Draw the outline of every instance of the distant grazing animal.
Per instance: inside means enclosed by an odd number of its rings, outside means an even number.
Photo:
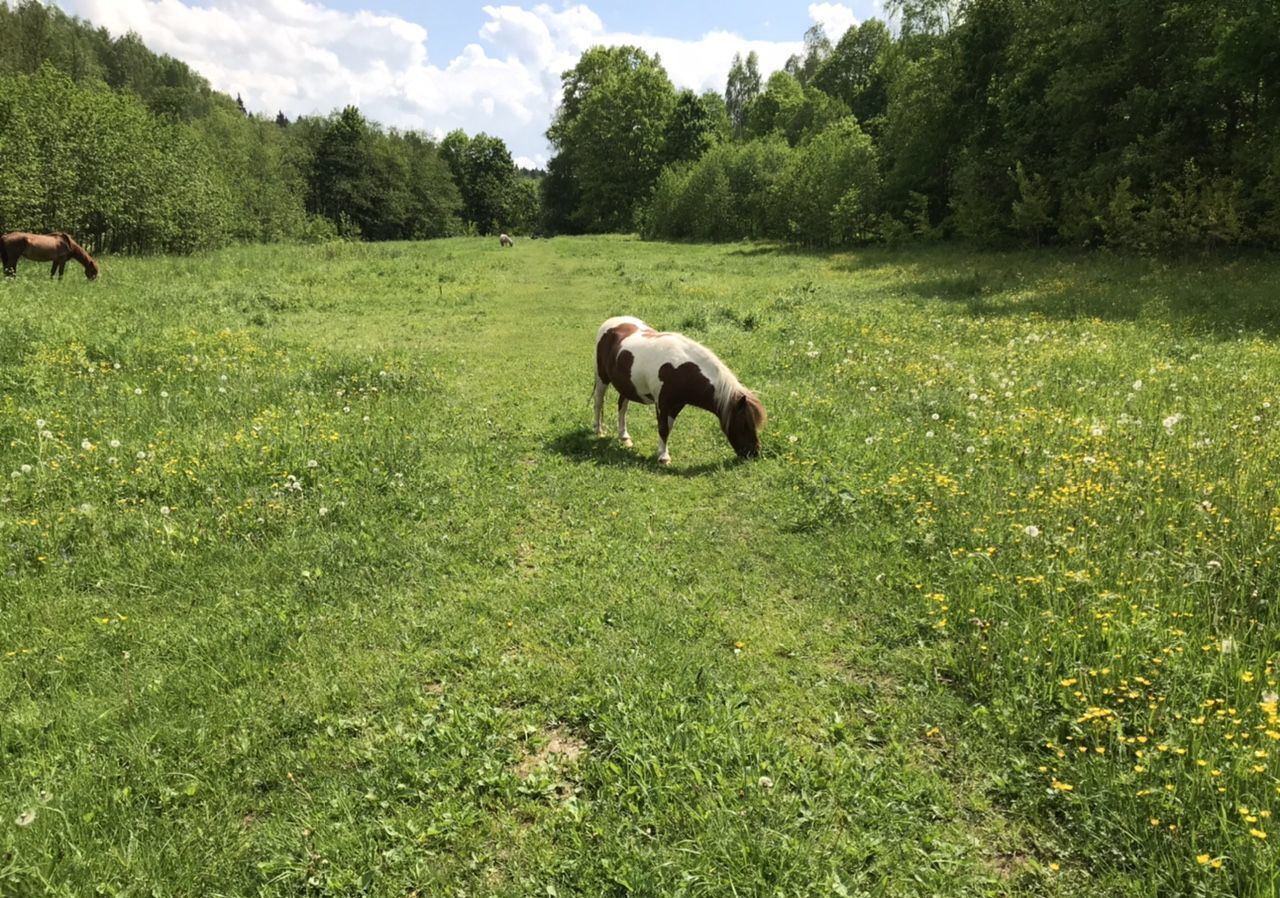
[[[594,397],[594,424],[597,435],[603,438],[602,412],[605,393],[611,384],[618,392],[618,434],[623,447],[632,445],[625,418],[629,401],[656,405],[659,437],[657,461],[663,465],[671,462],[667,442],[678,413],[689,404],[716,414],[724,434],[739,457],[752,458],[760,453],[759,433],[768,418],[761,403],[711,350],[678,333],[659,333],[636,317],[616,317],[606,320],[599,329],[596,342],[596,373]]]
[[[87,278],[94,279],[99,275],[99,266],[79,244],[66,232],[58,232],[47,235],[39,235],[23,232],[12,232],[0,236],[0,250],[5,274],[12,277],[16,275],[18,261],[24,258],[36,261],[47,261],[52,263],[51,276],[57,275],[61,280],[68,260],[73,258],[82,264]]]
[[[502,232],[499,237],[501,247],[512,247],[514,242],[510,236]]]

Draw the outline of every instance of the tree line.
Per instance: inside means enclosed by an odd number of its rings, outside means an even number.
[[[135,34],[114,38],[106,31],[31,0],[12,5],[0,2],[0,230],[69,230],[93,252],[186,252],[236,241],[320,240],[338,236],[371,239],[421,239],[461,233],[528,232],[538,224],[538,180],[521,175],[501,139],[455,131],[439,142],[418,133],[382,129],[351,106],[327,117],[288,118],[250,115],[239,100],[216,92],[182,62],[150,52]]]
[[[1274,0],[888,0],[894,27],[872,18],[833,40],[817,26],[805,34],[803,49],[778,72],[763,73],[754,54],[735,58],[723,92],[676,91],[660,60],[635,47],[592,47],[562,78],[562,97],[546,135],[555,151],[546,172],[520,172],[500,138],[454,131],[441,139],[379,127],[353,108],[295,121],[251,114],[175,59],[150,53],[135,34],[117,37],[33,0],[0,4],[0,230],[71,230],[93,251],[189,251],[237,241],[428,238],[463,233],[586,233],[636,231],[653,238],[707,240],[770,239],[823,247],[959,237],[990,244],[1097,246],[1162,253],[1221,247],[1280,246],[1280,7]]]
[[[564,78],[562,101],[547,136],[556,149],[544,187],[545,210],[552,228],[570,231],[639,230],[650,237],[707,240],[770,238],[814,246],[962,237],[988,244],[1108,246],[1137,251],[1176,252],[1200,248],[1280,245],[1280,6],[1272,0],[890,0],[896,30],[875,18],[852,27],[834,43],[817,26],[805,35],[804,50],[766,78],[753,54],[735,59],[723,95],[677,92],[657,59],[634,47],[590,49]]]

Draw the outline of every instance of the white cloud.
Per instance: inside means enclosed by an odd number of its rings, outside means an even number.
[[[827,36],[833,44],[838,42],[849,28],[859,24],[854,12],[850,7],[836,3],[813,3],[808,6],[809,17],[822,26]]]
[[[182,59],[207,78],[217,90],[242,96],[248,108],[268,114],[282,109],[287,115],[324,114],[348,104],[358,105],[367,117],[382,124],[440,135],[456,127],[473,134],[483,131],[502,137],[523,165],[544,164],[550,152],[544,137],[560,95],[561,77],[590,46],[632,44],[658,55],[677,88],[722,91],[734,53],[756,52],[766,75],[802,49],[800,41],[747,41],[728,31],[714,31],[694,40],[611,31],[588,5],[486,5],[478,39],[448,61],[432,60],[428,53],[429,27],[395,16],[335,10],[315,0],[58,0],[58,6],[118,35],[134,30],[152,50]],[[838,41],[841,23],[854,22],[852,10],[840,4],[821,3],[809,5],[809,13]]]

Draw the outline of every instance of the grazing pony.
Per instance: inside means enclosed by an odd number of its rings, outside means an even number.
[[[739,457],[752,458],[760,453],[759,433],[766,421],[766,412],[757,397],[744,387],[713,351],[678,333],[659,333],[635,317],[616,317],[606,320],[599,329],[596,342],[596,373],[594,397],[594,424],[597,436],[603,437],[602,412],[604,397],[610,384],[618,391],[618,435],[623,446],[632,446],[625,419],[629,401],[656,405],[659,435],[657,462],[669,465],[670,459],[667,442],[676,417],[685,406],[692,405],[715,414],[725,435]]]
[[[512,238],[504,232],[499,235],[500,246],[505,247],[512,247],[514,242]]]
[[[17,263],[21,258],[52,262],[51,277],[55,275],[62,279],[67,261],[73,258],[83,265],[87,279],[93,280],[98,276],[99,266],[79,244],[66,232],[58,232],[47,235],[39,235],[23,232],[12,232],[0,236],[0,256],[3,260],[4,273],[8,276],[16,276]]]

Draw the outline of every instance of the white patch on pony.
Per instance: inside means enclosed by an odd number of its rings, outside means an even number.
[[[660,377],[661,368],[668,363],[677,368],[688,362],[693,362],[712,385],[717,413],[722,421],[726,420],[730,403],[744,388],[724,363],[708,348],[680,334],[672,333],[647,334],[638,331],[620,342],[619,350],[632,352],[634,360],[630,374],[631,382],[638,396],[649,405],[660,399],[663,383]],[[629,319],[634,323],[639,319]]]

